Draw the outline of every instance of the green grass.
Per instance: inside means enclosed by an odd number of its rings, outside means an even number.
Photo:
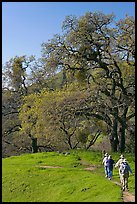
[[[101,163],[102,161],[102,156],[100,152],[82,151],[73,151],[68,155],[60,153],[52,152],[47,152],[31,154],[24,154],[20,156],[14,156],[7,158],[2,159],[2,202],[113,202],[121,202],[121,192],[120,187],[105,178],[104,177],[104,169]],[[129,187],[131,192],[134,193],[135,191],[135,177],[131,176],[129,179]],[[134,164],[134,156],[129,154],[126,157],[131,165],[130,165],[134,173],[135,169]],[[86,166],[93,164],[98,167],[94,171],[90,171],[84,170]],[[118,169],[114,169],[114,173],[113,180],[119,180]],[[39,168],[44,165],[55,166],[60,166],[64,168]],[[116,154],[112,154],[116,161],[119,157],[119,153],[114,153]]]

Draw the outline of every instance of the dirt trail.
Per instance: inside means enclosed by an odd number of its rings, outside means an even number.
[[[135,202],[135,195],[134,197],[131,193],[127,192],[123,192],[123,201],[126,202]]]
[[[43,168],[62,168],[64,167],[58,166],[38,166],[36,167]]]
[[[129,191],[124,191],[123,190],[122,195],[123,202],[135,202],[135,196],[128,192]],[[85,170],[93,170],[97,167],[93,166],[89,166],[91,167],[86,167]],[[121,187],[121,184],[119,182],[111,180],[111,182],[112,182]]]
[[[123,202],[135,202],[135,196],[133,195],[127,191],[124,191],[122,192]],[[121,184],[120,183],[116,181],[112,181],[112,182],[121,187]]]

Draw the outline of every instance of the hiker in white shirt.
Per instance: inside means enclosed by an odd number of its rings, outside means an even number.
[[[115,167],[120,167],[120,165],[124,159],[124,155],[121,155],[119,160],[116,162]]]
[[[121,155],[119,160],[116,162],[115,167],[115,168],[118,167],[119,169],[119,174],[121,183],[122,183],[120,171],[120,166],[122,163],[124,159],[124,155]]]
[[[124,159],[121,164],[120,167],[121,182],[122,182],[123,191],[125,191],[126,188],[128,191],[128,185],[129,171],[132,175],[133,174],[131,169],[126,159]]]
[[[108,162],[108,155],[109,157],[108,153],[105,153],[105,157],[103,159],[102,164],[104,165],[105,177],[108,178],[109,169]]]

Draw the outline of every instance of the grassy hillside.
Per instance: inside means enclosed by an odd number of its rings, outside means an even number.
[[[71,151],[70,154],[66,154],[54,152],[47,152],[31,154],[26,154],[19,156],[14,156],[7,158],[2,159],[2,202],[113,202],[118,202],[122,201],[121,195],[121,191],[120,187],[115,184],[111,181],[107,180],[104,175],[104,170],[102,164],[102,156],[100,152],[82,151]],[[135,193],[135,177],[130,175],[129,182],[129,186],[130,192]],[[134,156],[130,154],[125,155],[128,160],[134,173],[135,169]],[[114,173],[113,180],[119,181],[118,169],[114,169]],[[119,157],[118,153],[112,154],[115,161],[117,161]],[[41,168],[44,166],[53,166],[58,168]],[[86,170],[86,167],[92,167],[90,171]]]

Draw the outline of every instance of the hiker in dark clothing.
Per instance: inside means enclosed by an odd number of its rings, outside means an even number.
[[[113,166],[115,162],[112,158],[111,154],[110,156],[109,154],[108,161],[108,179],[111,180],[112,179],[113,171]]]

